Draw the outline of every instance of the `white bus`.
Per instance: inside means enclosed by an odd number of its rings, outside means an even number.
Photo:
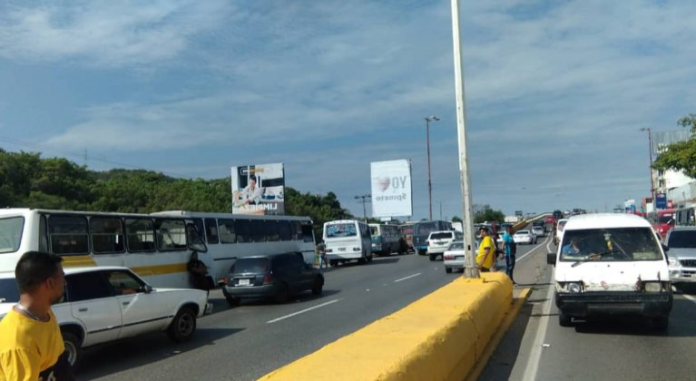
[[[307,264],[313,264],[315,260],[315,241],[311,219],[307,217],[279,216],[258,216],[222,213],[213,213],[182,211],[165,211],[151,214],[155,216],[163,216],[184,218],[191,221],[203,234],[208,251],[206,264],[216,283],[222,281],[236,259],[247,256],[264,255],[297,252],[301,252]]]
[[[361,263],[372,262],[372,256],[370,230],[368,225],[362,222],[354,220],[339,220],[335,221],[325,222],[323,230],[323,239],[326,246],[326,250],[327,256],[332,266],[351,260],[357,260]]]
[[[187,266],[193,251],[198,252],[202,260],[207,257],[207,249],[192,220],[182,217],[158,217],[142,214],[108,213],[34,209],[0,209],[0,272],[12,272],[22,254],[28,251],[43,251],[61,255],[64,267],[103,266],[127,266],[155,287],[191,287]]]
[[[33,209],[0,209],[0,272],[13,271],[20,256],[25,252],[35,250],[51,252],[62,256],[64,267],[101,266],[124,266],[130,268],[155,287],[167,287],[186,288],[191,286],[187,265],[193,251],[198,252],[200,260],[205,263],[213,280],[216,284],[223,279],[235,259],[242,256],[268,254],[283,252],[302,252],[308,262],[312,263],[314,259],[314,238],[310,219],[301,217],[249,216],[187,212],[163,212],[150,215],[138,214],[85,212]],[[210,242],[210,247],[206,246],[206,241]]]
[[[400,246],[400,240],[401,236],[399,227],[397,225],[381,224],[369,224],[371,236],[371,241],[372,253],[376,255],[389,255],[394,252],[398,252],[402,255],[402,250]]]

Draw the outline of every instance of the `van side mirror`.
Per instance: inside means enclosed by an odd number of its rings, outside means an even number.
[[[151,285],[147,284],[143,286],[143,289],[144,293],[148,294],[153,292],[153,287]]]
[[[551,265],[555,265],[556,263],[556,253],[548,253],[547,256],[547,264]]]
[[[665,253],[669,251],[669,247],[667,245],[663,244],[661,244],[662,248]]]

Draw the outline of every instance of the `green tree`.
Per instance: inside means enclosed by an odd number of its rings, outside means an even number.
[[[696,178],[696,114],[691,114],[680,119],[677,124],[683,127],[691,129],[691,136],[688,140],[668,145],[665,150],[661,152],[653,164],[653,168],[663,171],[669,170],[682,171],[689,177]]]
[[[453,216],[451,222],[455,223],[456,222],[463,222],[462,218],[461,218],[458,216]]]
[[[488,205],[483,205],[475,208],[474,215],[474,223],[482,223],[486,221],[496,221],[500,222],[504,221],[505,216],[503,212],[499,210],[494,210]]]

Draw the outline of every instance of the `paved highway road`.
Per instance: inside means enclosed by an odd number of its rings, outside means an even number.
[[[409,255],[375,258],[371,264],[342,266],[327,272],[325,290],[323,296],[315,297],[308,293],[293,302],[282,305],[259,302],[243,302],[240,307],[229,309],[219,290],[210,293],[217,312],[200,320],[197,334],[191,343],[174,345],[164,335],[154,334],[88,350],[80,374],[80,379],[121,380],[190,380],[202,377],[209,379],[253,380],[279,367],[314,351],[380,318],[390,314],[450,282],[461,274],[446,274],[441,261],[431,262],[426,256]]]
[[[547,247],[554,250],[554,245],[547,242],[518,263],[517,280],[534,288],[530,301],[497,349],[480,379],[487,380],[690,380],[696,379],[696,325],[693,320],[696,315],[696,298],[691,295],[676,295],[668,333],[656,332],[648,322],[638,319],[630,321],[603,321],[579,324],[572,328],[559,327],[556,307],[553,302],[553,291],[550,285],[553,268],[546,265]]]

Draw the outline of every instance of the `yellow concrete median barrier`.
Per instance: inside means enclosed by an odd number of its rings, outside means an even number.
[[[511,309],[512,303],[512,283],[504,273],[484,273],[481,279],[473,280],[460,278],[402,309],[328,345],[311,354],[268,374],[260,379],[264,381],[287,380],[297,381],[306,380],[318,381],[325,380],[378,380],[382,381],[462,380],[466,378],[483,358],[486,347]]]

